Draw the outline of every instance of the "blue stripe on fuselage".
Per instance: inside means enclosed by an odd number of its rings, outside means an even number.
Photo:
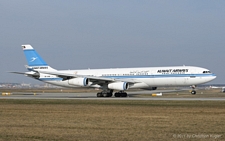
[[[146,78],[164,78],[179,77],[194,77],[192,76],[197,77],[213,77],[217,75],[214,74],[164,74],[160,75],[135,75],[119,76],[104,76],[104,78],[122,79],[131,79]],[[39,78],[39,80],[44,81],[61,81],[64,79],[60,78]]]

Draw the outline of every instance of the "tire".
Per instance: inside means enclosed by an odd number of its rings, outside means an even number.
[[[121,97],[127,97],[127,93],[121,93]]]
[[[193,89],[191,92],[192,95],[195,95],[196,93],[195,89],[194,91]]]
[[[121,93],[115,93],[114,96],[117,97],[121,97]]]
[[[97,93],[97,97],[103,97],[102,93]]]
[[[108,97],[108,93],[103,93],[103,95],[102,93],[103,97]]]

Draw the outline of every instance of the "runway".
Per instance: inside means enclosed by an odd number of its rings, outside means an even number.
[[[103,98],[96,97],[96,93],[15,93],[13,94],[14,93],[7,95],[2,95],[1,94],[0,99],[63,99],[86,100],[163,100],[168,101],[166,100],[175,101],[225,101],[225,97],[197,97],[194,95],[190,97],[168,97],[161,96],[159,97],[150,97],[152,96],[146,97],[135,97],[134,95],[130,94],[128,94],[128,97],[123,98],[113,97],[107,98],[103,97]]]

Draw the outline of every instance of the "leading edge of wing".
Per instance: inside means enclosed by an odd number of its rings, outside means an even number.
[[[133,79],[117,79],[113,78],[99,77],[84,75],[80,75],[68,73],[64,73],[57,71],[37,71],[40,73],[48,74],[53,75],[57,75],[58,77],[65,78],[74,78],[83,77],[87,78],[91,80],[105,81],[109,81],[113,82],[117,81],[121,82],[136,83],[142,83]]]

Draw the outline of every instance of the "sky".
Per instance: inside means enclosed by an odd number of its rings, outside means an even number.
[[[64,69],[109,68],[132,67],[149,67],[172,66],[186,65],[187,66],[197,66],[209,69],[218,76],[210,83],[217,84],[225,84],[225,0],[219,0],[215,1],[209,0],[146,0],[125,0],[121,1],[111,0],[47,0],[0,0],[0,6],[0,82],[11,83],[25,83],[38,84],[39,82],[21,75],[6,73],[9,71],[18,71],[22,72],[26,71],[25,66],[27,63],[21,47],[22,44],[31,44],[50,66],[56,69]]]

